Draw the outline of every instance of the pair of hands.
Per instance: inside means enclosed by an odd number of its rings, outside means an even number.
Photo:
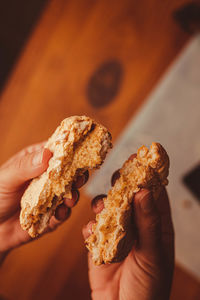
[[[89,277],[93,300],[97,300],[105,298],[110,300],[115,299],[120,299],[129,300],[133,299],[142,300],[160,300],[169,299],[171,285],[174,265],[174,236],[168,197],[164,188],[159,199],[155,202],[149,190],[142,190],[136,194],[133,200],[134,222],[137,229],[137,239],[135,240],[133,248],[126,259],[122,262],[109,265],[94,266],[91,259],[88,253]],[[20,200],[31,179],[43,173],[48,168],[48,162],[52,155],[48,149],[44,149],[44,143],[40,143],[29,147],[18,153],[0,167],[0,261],[12,249],[30,241],[31,239],[27,232],[22,230],[19,222],[20,206]],[[78,189],[88,181],[88,173],[86,172],[83,176],[78,178],[73,187],[72,199],[65,198],[63,203],[56,210],[55,215],[51,219],[47,232],[53,230],[69,217],[71,212],[71,208],[78,202],[79,196]],[[103,208],[102,196],[98,196],[92,200],[92,208],[95,213],[99,213]],[[83,235],[85,239],[91,234],[92,220],[83,229]],[[112,178],[113,185],[118,176],[117,171]]]

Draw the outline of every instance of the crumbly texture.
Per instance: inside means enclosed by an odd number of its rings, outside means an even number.
[[[49,167],[42,175],[32,180],[25,192],[21,200],[21,208],[20,219],[21,227],[28,232],[31,237],[36,237],[44,231],[48,224],[51,217],[54,213],[57,206],[63,202],[63,195],[66,195],[66,197],[71,198],[72,183],[87,170],[97,168],[102,164],[108,151],[112,147],[111,140],[111,136],[107,129],[90,118],[85,116],[73,116],[63,120],[60,125],[46,143],[45,148],[48,148],[53,154],[52,158],[49,161]]]
[[[158,143],[152,143],[150,150],[144,146],[138,149],[136,157],[132,160],[127,160],[124,164],[120,171],[120,176],[108,193],[107,197],[103,199],[104,201],[104,208],[96,217],[96,222],[92,227],[92,233],[86,241],[86,246],[92,254],[93,262],[97,265],[105,263],[119,262],[125,258],[130,251],[134,241],[132,220],[131,216],[132,212],[132,199],[135,193],[143,188],[147,188],[152,191],[154,198],[158,198],[162,186],[168,184],[167,178],[169,170],[169,159],[167,154],[163,147]]]

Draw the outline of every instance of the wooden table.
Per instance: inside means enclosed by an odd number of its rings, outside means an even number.
[[[141,0],[107,1],[80,0],[80,1],[54,0],[50,1],[25,46],[0,97],[0,124],[2,144],[0,162],[4,161],[17,151],[26,145],[46,139],[52,132],[62,119],[68,116],[86,114],[103,123],[112,133],[114,142],[128,121],[136,112],[163,73],[188,40],[190,36],[177,25],[173,18],[173,12],[187,2],[186,0],[164,1]],[[55,232],[29,244],[13,251],[7,258],[0,272],[0,293],[9,299],[29,300],[34,299],[89,299],[90,295],[87,274],[86,252],[81,235],[81,227],[93,216],[90,207],[90,202],[83,190],[80,202],[73,210],[71,218]],[[175,272],[175,277],[171,299],[196,300],[200,292],[200,284],[184,270],[177,266]]]

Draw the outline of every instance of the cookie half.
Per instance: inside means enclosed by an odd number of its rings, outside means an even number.
[[[53,154],[52,158],[49,161],[49,167],[42,175],[32,180],[21,199],[21,208],[20,219],[21,227],[28,232],[31,237],[35,237],[42,233],[48,225],[50,218],[54,214],[56,207],[63,202],[63,196],[71,198],[72,183],[87,170],[98,168],[103,162],[108,151],[112,146],[111,139],[111,135],[105,127],[97,123],[89,117],[83,116],[73,116],[63,120],[60,125],[46,143],[45,148],[48,148]]]
[[[92,227],[92,233],[86,241],[86,247],[88,248],[92,255],[93,262],[97,265],[105,263],[119,262],[127,256],[132,247],[134,239],[133,235],[132,212],[132,201],[134,194],[143,188],[149,189],[152,191],[154,198],[158,198],[161,190],[161,187],[168,184],[167,178],[169,170],[169,158],[163,147],[158,143],[153,143],[148,151],[148,147],[142,146],[137,152],[137,156],[132,160],[127,160],[122,167],[120,171],[120,176],[108,193],[107,197],[103,199],[104,201],[104,208],[96,217],[96,222]]]

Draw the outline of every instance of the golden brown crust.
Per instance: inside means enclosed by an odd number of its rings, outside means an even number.
[[[53,155],[49,162],[49,167],[43,174],[33,180],[25,192],[21,200],[21,205],[20,222],[23,229],[28,231],[29,235],[34,237],[43,232],[47,226],[52,215],[54,214],[56,207],[62,203],[64,194],[71,199],[71,190],[73,181],[79,176],[89,169],[98,168],[102,163],[105,158],[107,152],[111,147],[111,136],[107,129],[90,118],[85,116],[75,116],[63,120],[60,125],[49,139],[45,146],[47,148],[53,153]]]
[[[158,143],[152,143],[150,150],[144,146],[138,149],[136,158],[126,161],[120,171],[120,177],[116,181],[112,189],[108,192],[108,196],[104,200],[104,209],[96,217],[96,224],[93,225],[93,233],[86,241],[86,246],[92,254],[93,260],[96,265],[120,261],[127,256],[132,246],[133,240],[132,232],[131,215],[132,210],[131,205],[134,194],[144,187],[152,190],[154,198],[158,198],[162,185],[167,185],[168,181],[167,178],[169,170],[169,159],[167,154],[163,147]]]

